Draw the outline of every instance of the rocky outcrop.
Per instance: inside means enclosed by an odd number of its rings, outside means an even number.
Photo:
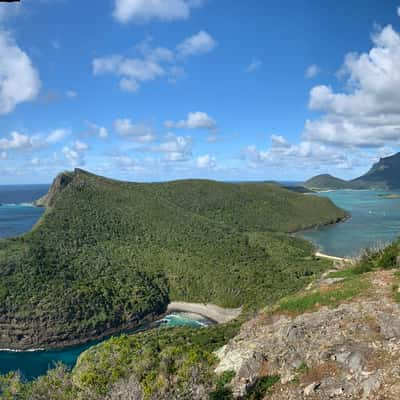
[[[53,182],[47,194],[34,202],[34,205],[38,207],[51,207],[54,203],[57,197],[72,181],[74,177],[75,173],[73,172],[63,172],[58,175]]]
[[[216,369],[217,374],[231,369],[237,374],[231,383],[235,397],[241,397],[250,389],[261,376],[280,375],[280,381],[267,396],[268,400],[294,400],[303,399],[324,400],[332,398],[355,399],[390,399],[395,400],[400,398],[400,386],[398,379],[400,371],[400,306],[393,300],[392,287],[394,277],[391,272],[381,271],[370,275],[374,291],[373,295],[364,296],[333,309],[326,308],[296,316],[277,314],[268,315],[264,314],[243,325],[240,334],[217,352],[220,362]]]
[[[5,349],[15,351],[40,350],[43,349],[59,349],[82,344],[97,340],[103,339],[109,336],[126,331],[132,331],[147,326],[154,326],[154,322],[158,320],[165,315],[166,305],[146,314],[140,314],[132,315],[129,321],[123,322],[110,322],[86,329],[70,326],[60,324],[60,321],[54,320],[31,320],[19,318],[8,318],[1,315],[0,322],[0,350]]]

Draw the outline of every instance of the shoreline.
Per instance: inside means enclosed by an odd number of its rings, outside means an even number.
[[[145,331],[158,328],[158,322],[167,316],[174,313],[178,313],[194,314],[207,320],[214,324],[220,324],[230,322],[239,316],[242,312],[242,308],[232,309],[224,308],[211,304],[180,302],[170,302],[165,312],[157,315],[146,316],[140,323],[132,324],[128,324],[120,329],[116,328],[109,329],[102,333],[81,340],[77,339],[72,339],[63,343],[53,344],[48,347],[28,348],[0,348],[0,352],[17,353],[27,353],[63,350],[91,343],[96,346],[96,342],[106,340],[112,336],[126,333],[132,335],[141,333]]]

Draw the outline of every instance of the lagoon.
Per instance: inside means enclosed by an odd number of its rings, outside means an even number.
[[[400,191],[347,190],[336,190],[334,191],[321,192],[316,195],[330,198],[336,205],[346,210],[351,214],[351,218],[341,223],[299,233],[298,235],[313,242],[321,252],[331,255],[342,257],[348,257],[357,256],[367,248],[374,248],[386,245],[396,239],[400,234],[400,198],[397,196],[387,197],[389,194],[400,195]]]

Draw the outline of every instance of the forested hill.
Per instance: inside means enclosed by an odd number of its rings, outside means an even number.
[[[196,180],[146,184],[120,182],[96,176],[80,169],[57,177],[46,201],[50,206],[33,231],[19,238],[0,241],[0,348],[21,348],[65,345],[79,342],[123,329],[134,327],[146,317],[151,319],[163,312],[170,300],[209,302],[230,307],[244,305],[245,309],[256,308],[300,287],[316,272],[324,267],[321,262],[313,258],[311,245],[283,234],[313,225],[327,224],[345,217],[345,213],[327,199],[293,193],[273,184],[235,184]]]

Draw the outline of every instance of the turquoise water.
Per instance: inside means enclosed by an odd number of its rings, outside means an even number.
[[[315,230],[301,232],[299,235],[314,242],[322,252],[332,255],[345,257],[348,256],[358,256],[365,248],[373,248],[377,246],[382,246],[391,242],[400,236],[400,199],[386,199],[380,196],[391,193],[400,194],[400,191],[372,191],[364,190],[360,191],[346,190],[336,190],[338,191],[322,192],[317,195],[330,198],[335,204],[351,213],[351,218],[345,222]]]
[[[87,344],[53,351],[18,352],[0,351],[0,374],[4,374],[11,371],[19,370],[26,379],[30,380],[44,374],[58,362],[61,362],[69,367],[73,367],[79,355],[90,347],[102,341],[94,341]],[[160,330],[164,327],[189,326],[195,328],[204,327],[210,322],[200,317],[195,319],[189,317],[184,314],[177,313],[166,316],[160,323]]]

